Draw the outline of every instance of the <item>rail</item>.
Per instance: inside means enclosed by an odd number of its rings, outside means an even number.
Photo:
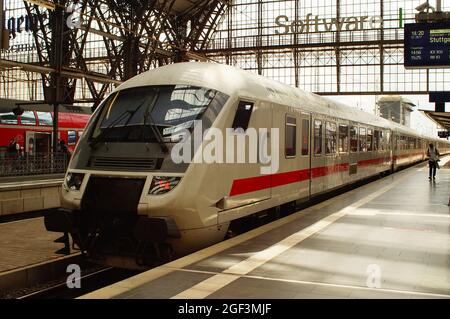
[[[50,153],[43,154],[35,154],[31,155],[27,154],[23,155],[0,154],[0,177],[30,176],[36,175],[57,174],[62,174],[66,171],[69,161],[69,156],[65,154],[61,153],[54,154]]]

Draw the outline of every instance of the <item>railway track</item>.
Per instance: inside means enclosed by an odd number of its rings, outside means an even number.
[[[73,299],[93,291],[112,284],[130,277],[136,275],[138,271],[133,271],[115,268],[107,267],[83,275],[79,278],[80,288],[69,288],[66,282],[62,282],[49,286],[19,297],[16,299]]]

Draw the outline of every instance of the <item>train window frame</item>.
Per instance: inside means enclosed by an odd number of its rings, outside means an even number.
[[[288,159],[292,159],[296,158],[297,152],[297,119],[296,117],[292,115],[286,114],[285,119],[285,145],[284,150],[285,148],[285,158]],[[289,132],[294,134],[290,137],[293,137],[293,153],[288,153],[288,133],[290,129],[291,131],[293,127],[294,128],[293,132]]]
[[[350,134],[349,127],[350,127],[348,124],[340,123],[338,125],[338,153],[341,154],[347,154],[349,153],[350,145],[349,141],[350,141]],[[346,145],[345,149],[343,148],[342,147],[342,134],[340,134],[344,131],[340,129],[343,128],[345,128],[345,132],[346,134],[344,140],[346,141]]]
[[[367,128],[362,126],[360,126],[359,129],[359,150],[361,152],[367,152]]]
[[[67,145],[71,146],[76,145],[77,141],[77,132],[74,130],[71,130],[67,131]],[[72,132],[72,134],[75,139],[76,140],[72,140],[70,136],[71,134]]]
[[[370,128],[367,129],[366,140],[366,144],[367,152],[373,152],[373,148],[374,134],[374,130]]]
[[[373,140],[374,141],[373,148],[374,151],[379,151],[380,149],[380,130],[376,129],[374,129],[374,133]]]
[[[338,141],[337,136],[337,126],[336,122],[330,121],[326,121],[325,124],[325,155],[328,156],[335,156],[337,153],[338,148],[337,145]],[[332,138],[332,142],[333,142],[334,139],[334,147],[332,143],[331,145],[329,149],[328,147],[328,143],[330,139],[331,136]],[[334,127],[334,132],[333,129],[333,125]]]
[[[244,99],[240,99],[236,108],[236,110],[232,125],[232,129],[236,132],[240,127],[244,132],[246,132],[249,126],[255,103],[249,100]],[[249,108],[247,107],[250,106]]]
[[[31,126],[37,126],[37,119],[36,115],[34,111],[23,111],[25,112],[21,115],[20,116],[20,125]],[[25,121],[25,124],[23,118],[25,114],[25,113],[34,115],[33,116],[34,122],[33,124],[30,122]]]
[[[349,135],[350,143],[349,145],[350,153],[358,153],[359,149],[359,127],[356,125],[350,125],[349,130]],[[353,147],[352,142],[355,141],[356,141],[356,149]],[[352,136],[352,132],[355,132],[354,136]]]
[[[5,113],[0,113],[0,124],[3,125],[19,125],[19,119],[17,115],[16,115],[12,112],[3,112]],[[5,123],[3,119],[2,120],[2,115],[10,115],[15,119],[12,123],[8,122],[11,120],[7,120],[9,121]]]
[[[45,126],[50,127],[48,126],[53,126],[54,122],[53,114],[50,112],[43,112],[37,111],[36,113],[38,121],[38,126]],[[41,120],[44,119],[39,115],[43,115],[44,114],[49,114],[51,119],[51,124],[48,124],[48,122],[44,124],[45,123]]]
[[[319,119],[314,119],[313,138],[313,142],[314,142],[313,146],[314,156],[317,157],[321,157],[323,154],[323,120]],[[319,132],[320,142],[319,149],[317,149],[317,136],[316,134],[317,130],[317,125],[319,122]],[[316,151],[319,150],[320,152]]]
[[[302,135],[302,141],[301,155],[304,156],[309,156],[310,150],[310,120],[308,119],[302,119],[301,124],[302,122],[302,129],[301,127]],[[305,124],[306,122],[306,126]],[[306,145],[306,149],[305,147]]]

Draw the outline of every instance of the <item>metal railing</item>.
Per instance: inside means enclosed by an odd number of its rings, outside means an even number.
[[[60,153],[54,154],[50,153],[38,154],[23,154],[21,155],[4,153],[0,153],[0,177],[25,176],[55,174],[61,174],[65,173],[70,159],[67,154]]]

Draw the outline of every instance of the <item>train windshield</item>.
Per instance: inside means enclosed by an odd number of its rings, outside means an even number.
[[[176,135],[185,129],[192,130],[194,122],[208,115],[210,122],[215,118],[229,96],[215,90],[187,85],[172,85],[170,86],[151,86],[128,89],[116,92],[109,97],[103,104],[94,130],[91,139],[100,139],[105,141],[128,142],[173,142]]]

